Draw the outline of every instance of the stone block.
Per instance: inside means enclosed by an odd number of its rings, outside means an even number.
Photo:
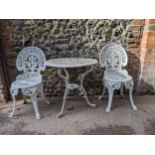
[[[136,19],[132,21],[132,25],[134,25],[143,26],[145,22],[145,20],[143,19]]]
[[[141,26],[137,25],[139,26],[135,25],[137,26],[133,25],[128,25],[127,27],[127,31],[140,31],[142,26]]]
[[[152,25],[145,25],[144,27],[144,31],[155,31],[155,24],[150,24]]]

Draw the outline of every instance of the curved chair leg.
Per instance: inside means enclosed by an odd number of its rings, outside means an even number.
[[[101,100],[103,99],[106,89],[105,85],[104,84],[103,89],[101,97],[100,95],[98,99]]]
[[[50,104],[50,103],[46,98],[43,91],[43,86],[41,84],[40,89],[40,91],[43,98],[46,104]]]
[[[109,88],[108,89],[109,98],[108,101],[108,105],[106,109],[106,112],[110,112],[111,110],[112,101],[114,90],[115,89]]]
[[[133,101],[133,95],[132,94],[133,88],[130,88],[129,91],[129,95],[131,104],[134,111],[137,111],[138,110],[136,106]]]
[[[41,116],[38,108],[37,97],[36,92],[34,92],[31,97],[34,109],[36,117],[36,119],[41,119]]]
[[[26,90],[27,89],[21,89],[23,96],[23,101],[24,99],[23,104],[27,104],[28,103],[27,98],[26,94],[25,96],[26,92],[25,94]]]
[[[23,94],[23,96],[24,102],[22,103],[27,104],[27,99],[26,95]]]
[[[11,118],[16,118],[15,114],[16,110],[16,101],[15,96],[17,95],[18,91],[19,90],[11,90],[11,94],[13,101],[13,107],[12,111],[9,115],[8,117]]]
[[[123,85],[121,85],[120,92],[120,97],[123,98],[124,98]]]
[[[66,99],[68,95],[69,91],[69,90],[70,89],[66,88],[63,98],[63,102],[62,107],[60,112],[57,116],[59,119],[63,114],[66,103]]]

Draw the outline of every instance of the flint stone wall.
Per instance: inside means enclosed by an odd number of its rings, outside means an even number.
[[[8,67],[9,73],[9,77],[10,81],[13,81],[18,73],[15,68],[15,63],[17,56],[21,49],[27,46],[38,46],[43,50],[46,55],[47,60],[48,59],[66,57],[76,57],[93,58],[97,59],[100,51],[102,47],[108,43],[113,42],[119,43],[124,47],[127,52],[129,58],[129,62],[127,68],[129,72],[133,77],[135,82],[135,87],[137,82],[140,68],[139,58],[140,52],[140,45],[142,26],[137,27],[133,27],[133,20],[124,20],[116,19],[118,20],[106,19],[101,20],[95,19],[75,19],[77,20],[69,19],[31,20],[30,20],[9,20],[8,26],[11,30],[10,36],[10,40],[12,44],[11,52],[7,56]],[[63,80],[59,78],[56,72],[58,70],[51,68],[47,68],[45,72],[43,72],[44,89],[46,96],[50,97],[54,95],[62,95],[63,93],[64,84]],[[87,76],[84,84],[88,91],[88,94],[93,95],[97,95],[101,93],[102,89],[102,82],[103,70],[98,65],[91,74]],[[75,79],[79,70],[77,71],[73,70],[73,79]]]

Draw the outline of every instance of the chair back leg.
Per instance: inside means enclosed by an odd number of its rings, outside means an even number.
[[[129,91],[129,96],[131,105],[134,111],[137,111],[138,110],[136,106],[133,101],[133,95],[132,94],[133,88],[130,88]]]
[[[110,112],[111,110],[112,102],[114,90],[113,88],[109,87],[108,90],[109,99],[108,100],[108,105],[106,109],[106,112]]]
[[[120,97],[123,98],[124,98],[124,94],[123,85],[122,83],[120,90]]]
[[[16,100],[15,96],[18,94],[18,90],[12,89],[10,90],[13,101],[13,106],[12,111],[9,115],[8,117],[11,118],[16,118],[15,114],[16,110]]]
[[[35,111],[36,119],[41,119],[41,116],[38,108],[37,97],[36,92],[33,92],[31,97],[34,110]]]
[[[101,100],[102,100],[106,91],[106,88],[104,84],[103,86],[103,90],[101,96],[100,95],[98,99]]]

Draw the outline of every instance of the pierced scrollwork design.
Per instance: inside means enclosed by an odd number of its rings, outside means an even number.
[[[44,54],[42,50],[37,47],[26,47],[28,48],[24,48],[19,54],[17,58],[16,64],[17,68],[19,71],[23,71],[24,73],[24,75],[29,76],[34,76],[41,73],[39,72],[45,70],[46,64],[45,66],[46,59]]]

